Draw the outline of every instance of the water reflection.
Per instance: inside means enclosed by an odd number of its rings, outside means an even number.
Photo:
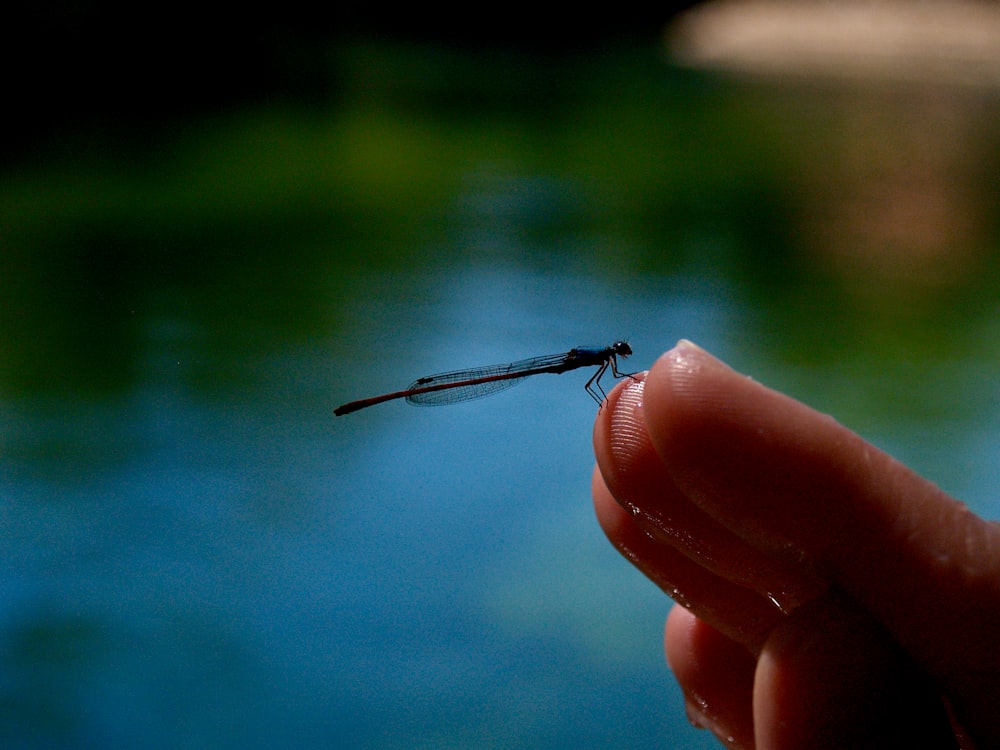
[[[667,602],[610,550],[593,521],[589,501],[592,408],[579,373],[540,378],[491,399],[438,410],[388,404],[335,421],[330,410],[341,401],[404,386],[420,374],[628,338],[640,369],[681,336],[692,338],[752,375],[828,410],[994,517],[998,434],[996,273],[957,274],[939,294],[883,282],[896,301],[876,313],[806,240],[789,196],[817,182],[788,169],[790,143],[766,128],[776,95],[670,70],[639,55],[585,67],[589,80],[564,66],[563,98],[545,103],[567,127],[558,139],[525,101],[498,125],[465,110],[426,105],[399,81],[373,100],[370,86],[326,115],[260,113],[206,126],[175,151],[171,170],[156,158],[123,178],[112,165],[49,165],[4,177],[3,206],[10,227],[0,313],[4,558],[0,726],[20,746],[352,746],[661,746],[681,736],[687,748],[715,745],[687,726],[658,645]],[[992,230],[976,239],[977,269],[993,268],[997,241]]]

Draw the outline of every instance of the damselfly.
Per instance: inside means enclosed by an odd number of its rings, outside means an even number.
[[[578,347],[564,353],[529,358],[505,364],[471,368],[422,377],[411,383],[407,389],[370,398],[349,402],[335,409],[334,413],[339,416],[390,400],[404,398],[411,404],[422,406],[445,405],[485,397],[514,386],[530,376],[545,373],[558,374],[593,365],[599,368],[584,385],[587,392],[600,406],[606,397],[600,383],[602,377],[609,368],[616,379],[630,375],[617,370],[617,357],[625,358],[632,354],[632,349],[626,341],[618,341],[607,347]]]

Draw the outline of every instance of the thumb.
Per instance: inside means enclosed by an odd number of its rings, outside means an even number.
[[[980,518],[939,489],[830,418],[742,376],[691,343],[682,342],[653,365],[644,383],[643,412],[650,439],[679,490],[711,517],[761,551],[803,567],[829,581],[873,615],[911,658],[930,674],[950,700],[958,720],[972,736],[992,746],[1000,746],[1000,651],[995,646],[1000,629],[1000,526]]]

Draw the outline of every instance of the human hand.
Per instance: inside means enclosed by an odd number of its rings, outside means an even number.
[[[834,748],[1000,748],[1000,524],[986,521],[834,420],[737,373],[693,344],[683,342],[660,358],[643,379],[626,380],[613,391],[595,426],[594,502],[599,521],[615,547],[678,603],[668,617],[665,636],[666,657],[686,697],[691,720],[710,729],[727,747],[762,750]]]

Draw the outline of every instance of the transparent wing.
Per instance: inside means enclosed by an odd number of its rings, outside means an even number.
[[[439,389],[413,393],[405,397],[408,403],[421,406],[444,405],[486,397],[515,386],[531,375],[541,373],[566,363],[566,353],[530,358],[506,364],[480,367],[443,373],[421,378],[411,383],[407,390],[414,391],[441,386],[448,386]]]
[[[500,379],[465,385],[458,385],[445,389],[408,395],[405,399],[411,404],[421,406],[430,406],[451,404],[486,397],[507,389],[523,382],[529,375]],[[428,385],[424,383],[417,387]]]

